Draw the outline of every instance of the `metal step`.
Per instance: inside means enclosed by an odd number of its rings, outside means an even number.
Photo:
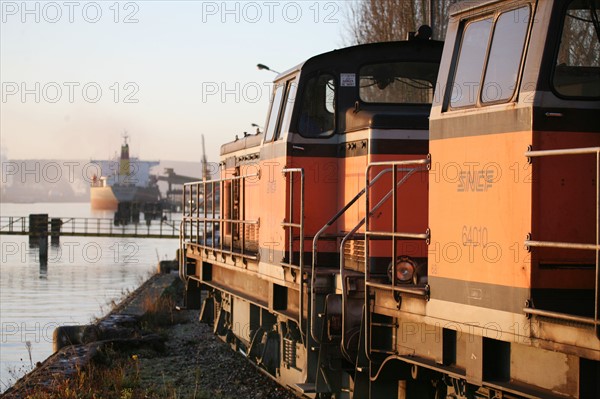
[[[302,393],[308,394],[309,393],[316,393],[316,384],[314,383],[302,383],[298,384],[295,384],[296,389],[300,391]]]

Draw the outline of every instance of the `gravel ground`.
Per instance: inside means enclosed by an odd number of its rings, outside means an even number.
[[[140,366],[141,385],[154,386],[157,392],[166,387],[177,387],[176,396],[181,398],[198,397],[213,397],[245,399],[249,398],[298,399],[294,393],[278,385],[252,365],[241,354],[236,353],[214,335],[211,326],[198,322],[198,310],[181,310],[176,315],[176,320],[181,322],[167,327],[160,333],[167,338],[165,352],[142,351],[137,355]],[[172,397],[176,392],[165,392],[166,396]]]

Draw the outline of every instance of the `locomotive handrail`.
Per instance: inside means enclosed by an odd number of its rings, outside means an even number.
[[[396,249],[395,242],[396,238],[407,239],[428,240],[430,236],[429,232],[421,233],[400,232],[396,231],[396,197],[398,184],[392,186],[392,188],[373,209],[369,212],[369,192],[366,193],[366,202],[367,216],[371,216],[371,214],[381,206],[382,202],[388,199],[390,195],[394,196],[393,201],[392,211],[393,231],[389,232],[377,231],[369,231],[368,217],[366,217],[365,240],[370,236],[379,237],[387,237],[392,238],[392,260],[396,259]],[[368,164],[365,175],[367,186],[369,183],[369,172],[372,167],[379,166],[392,166],[391,170],[395,182],[397,170],[397,166],[414,165],[430,165],[430,159],[424,159],[389,162],[373,162]],[[400,182],[406,181],[418,169],[412,168],[410,172],[401,179]],[[365,265],[365,281],[368,281],[370,276],[367,265]],[[365,260],[367,263],[368,255],[368,246],[365,242]],[[395,269],[395,262],[391,263]],[[391,286],[395,286],[393,279]],[[393,275],[396,274],[394,269]]]
[[[306,334],[303,329],[304,298],[303,291],[303,287],[304,283],[303,279],[304,255],[304,210],[305,206],[304,199],[304,192],[305,176],[303,168],[283,168],[281,173],[289,174],[289,220],[281,223],[282,227],[289,228],[289,248],[288,262],[285,266],[299,270],[299,307],[298,324],[301,335],[304,341]],[[294,207],[294,201],[293,178],[294,174],[300,174],[300,208],[299,223],[293,223]],[[294,240],[293,231],[294,227],[299,230],[299,256],[298,265],[293,265],[293,244]]]
[[[302,270],[303,266],[304,233],[304,170],[301,168],[283,168],[282,173],[290,175],[289,188],[289,197],[290,203],[288,216],[289,220],[281,222],[281,226],[290,228],[288,241],[289,248],[288,263],[285,265]],[[293,204],[293,173],[299,173],[301,181],[300,182],[300,223],[293,223],[293,213],[294,209]],[[299,242],[300,246],[299,251],[299,265],[294,265],[292,261],[293,257],[293,244],[294,238],[292,232],[293,228],[299,229],[299,235],[300,233]]]
[[[205,245],[196,243],[187,243],[191,246],[195,246],[205,250],[218,250],[219,252],[220,253],[228,255],[257,261],[259,259],[258,255],[255,255],[238,252],[234,251],[230,251],[226,249],[220,249]]]
[[[525,240],[525,246],[529,247],[552,248],[568,249],[581,250],[593,250],[595,251],[600,250],[600,245],[592,244],[577,243],[565,242],[557,242],[541,241]]]
[[[192,186],[202,184],[210,184],[221,183],[226,181],[230,181],[244,179],[252,177],[260,177],[260,173],[258,172],[256,173],[244,175],[228,177],[205,181],[201,180],[200,181],[188,182],[183,184],[184,187],[188,186]]]
[[[600,258],[600,183],[600,147],[589,147],[585,148],[562,149],[548,150],[529,150],[525,152],[525,156],[529,158],[537,157],[575,155],[596,154],[596,235],[595,244],[581,243],[573,243],[526,240],[525,244],[528,248],[533,247],[558,248],[569,249],[590,250],[595,251],[595,290],[594,317],[589,319],[571,315],[566,313],[554,312],[528,308],[523,309],[526,314],[533,315],[545,316],[563,320],[572,321],[576,318],[578,322],[594,325],[596,335],[600,340]]]
[[[343,249],[346,242],[349,238],[354,236],[359,229],[365,224],[367,218],[371,216],[386,202],[396,189],[407,181],[409,177],[413,175],[417,169],[415,168],[409,168],[406,175],[401,178],[393,187],[373,208],[347,235],[341,240],[340,247],[340,276],[342,287],[342,317],[341,326],[342,330],[340,347],[343,354],[350,360],[350,356],[345,349],[344,340],[345,342],[345,307],[346,287],[345,258],[343,255]],[[375,177],[380,177],[382,174],[392,172],[395,180],[394,168],[389,168],[381,172]],[[367,281],[366,276],[368,266],[365,263],[365,285]],[[365,238],[366,240],[367,231],[365,231]],[[370,185],[375,183],[373,180]],[[366,193],[366,188],[364,190]]]
[[[365,235],[380,237],[390,237],[408,239],[413,239],[426,240],[430,237],[428,233],[417,233],[395,232],[371,231],[365,233]]]
[[[586,317],[567,314],[563,313],[532,308],[524,308],[523,312],[530,315],[534,315],[543,317],[554,318],[562,320],[567,321],[590,325],[599,325],[600,321],[595,319],[591,317]]]
[[[187,265],[185,264],[184,239],[185,234],[184,229],[184,220],[180,220],[179,239],[179,250],[178,254],[179,268],[179,276],[181,281],[187,286]]]
[[[430,288],[427,284],[423,287],[419,286],[412,286],[408,285],[404,286],[392,286],[388,284],[377,283],[371,282],[366,282],[366,285],[371,287],[376,288],[391,290],[397,292],[408,294],[416,295],[417,296],[428,297],[430,293]]]
[[[332,226],[335,221],[340,217],[366,192],[366,188],[363,188],[322,227],[315,235],[313,239],[312,254],[311,288],[311,335],[314,341],[319,344],[321,343],[314,331],[315,321],[315,303],[316,299],[314,293],[314,288],[316,281],[316,268],[318,249],[317,251],[318,241],[327,229]],[[391,171],[391,167],[383,170],[371,180],[370,185],[374,184],[378,180],[385,174]],[[336,238],[346,237],[348,234],[342,234],[340,235],[336,235]],[[364,219],[359,223],[364,223]]]
[[[366,218],[365,216],[341,241],[340,246],[340,278],[342,287],[341,322],[341,340],[340,347],[342,354],[348,359],[352,358],[347,352],[345,348],[345,314],[346,283],[345,262],[345,258],[343,250],[344,246],[346,242],[349,238],[354,236],[360,228],[364,225]]]
[[[421,165],[430,165],[430,159],[425,158],[423,159],[412,160],[396,161],[389,161],[370,162],[367,166],[367,172],[371,167],[380,166],[398,166]],[[368,179],[368,175],[366,178]]]
[[[575,155],[600,153],[600,147],[588,147],[584,148],[565,149],[547,150],[529,150],[525,152],[525,156],[528,157],[556,156],[567,155]]]
[[[335,221],[341,217],[365,192],[367,188],[364,188],[360,191],[345,205],[316,233],[313,239],[313,264],[316,264],[317,254],[318,253],[317,248],[318,241],[320,237],[328,228],[332,226]],[[391,171],[391,168],[382,171],[372,180],[370,184],[374,184],[377,180],[387,172]]]
[[[369,231],[369,221],[372,211],[369,211],[369,190],[366,190],[365,205],[366,209],[365,226],[365,292],[364,315],[366,323],[370,321],[369,306],[370,297],[368,293],[369,287],[378,288],[399,292],[403,292],[406,287],[397,287],[395,283],[395,278],[392,278],[391,285],[381,284],[375,283],[370,281],[369,255],[369,247],[368,240],[370,236],[379,237],[388,237],[392,239],[391,253],[392,265],[392,276],[395,276],[396,261],[396,239],[400,238],[419,239],[429,240],[429,231],[423,234],[417,233],[397,232],[397,185],[392,183],[392,188],[384,198],[388,198],[391,193],[392,197],[392,232]],[[428,169],[431,161],[429,156],[424,159],[409,160],[389,162],[372,162],[367,165],[365,173],[365,187],[369,187],[369,175],[371,168],[379,166],[391,166],[392,172],[392,181],[395,182],[397,177],[398,166],[411,166],[425,165]],[[365,354],[368,360],[372,362],[373,360],[370,355],[371,341],[370,327],[365,325],[365,346],[367,349]],[[424,297],[428,298],[429,294],[429,287],[427,286],[421,289],[426,290]],[[420,286],[408,293],[412,294],[421,290]],[[406,175],[402,180],[407,179],[410,175]],[[413,168],[413,173],[418,169]]]
[[[190,217],[185,217],[185,221],[198,222],[216,222],[214,223],[221,221],[228,223],[241,223],[253,225],[258,225],[260,221],[256,220],[246,220],[218,218],[201,217],[203,216],[198,217],[188,216]]]
[[[186,244],[194,245],[204,249],[216,250],[223,254],[254,260],[258,260],[258,256],[245,253],[245,230],[242,228],[241,252],[234,251],[233,229],[229,250],[223,247],[224,224],[235,225],[259,225],[259,220],[246,220],[242,217],[238,219],[224,218],[221,212],[221,203],[216,201],[216,188],[222,193],[226,182],[240,181],[244,182],[248,178],[260,177],[260,172],[236,176],[231,176],[213,180],[205,180],[185,183],[182,196],[183,208],[182,224],[180,238],[180,249],[182,253]],[[185,253],[180,261],[180,268],[184,268]],[[217,237],[214,227],[218,227],[219,232]],[[210,246],[207,241],[210,232]],[[246,191],[242,186],[242,196]],[[179,274],[186,277],[184,271]],[[200,239],[202,225],[202,242]],[[210,191],[207,191],[207,186],[210,186]],[[220,210],[217,216],[217,206]],[[242,205],[242,212],[246,208]],[[201,188],[203,199],[201,200]],[[208,226],[212,226],[209,232]],[[194,236],[197,242],[193,241]]]

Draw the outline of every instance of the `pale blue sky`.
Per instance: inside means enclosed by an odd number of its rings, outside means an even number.
[[[2,17],[0,45],[0,78],[2,85],[0,127],[2,149],[11,158],[97,159],[112,156],[119,147],[123,130],[130,132],[132,153],[145,159],[199,160],[201,153],[201,134],[205,134],[208,157],[217,161],[219,145],[244,131],[252,132],[251,122],[264,125],[270,84],[275,74],[257,70],[256,63],[263,63],[281,72],[316,54],[345,46],[346,2],[308,0],[291,2],[277,1],[226,2],[168,1],[28,2],[25,10],[21,1],[1,1]]]

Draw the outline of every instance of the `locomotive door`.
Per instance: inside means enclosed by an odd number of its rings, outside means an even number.
[[[260,207],[261,231],[261,246],[267,253],[261,258],[270,263],[275,264],[286,261],[288,234],[288,229],[281,225],[287,214],[286,205],[289,200],[287,183],[283,171],[287,164],[287,133],[292,112],[296,88],[296,78],[293,77],[276,82],[272,96],[272,101],[264,132],[264,140],[260,156],[260,166],[261,172],[259,201]]]
[[[309,74],[302,79],[297,96],[298,103],[295,107],[296,111],[290,130],[294,132],[290,139],[291,143],[289,157],[289,164],[304,171],[305,177],[305,189],[304,202],[305,216],[303,222],[305,236],[313,236],[338,210],[337,190],[338,172],[336,125],[336,99],[337,83],[335,75],[330,72],[321,70]],[[319,260],[333,260],[332,254],[336,253],[335,243],[322,241],[318,243]],[[294,206],[293,212],[295,220],[299,220],[301,203],[289,203]],[[300,193],[299,179],[294,178],[294,187],[287,189],[291,193]],[[311,248],[312,240],[307,240],[304,246],[305,249]],[[299,242],[294,242],[294,252],[299,251]],[[333,265],[338,265],[334,260]]]

